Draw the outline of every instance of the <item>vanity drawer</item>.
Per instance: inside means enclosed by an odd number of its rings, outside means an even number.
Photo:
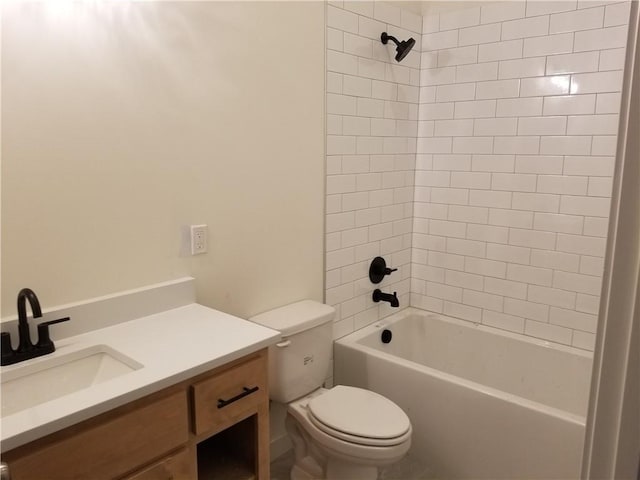
[[[192,385],[192,389],[194,409],[193,429],[195,434],[212,433],[222,430],[256,412],[257,407],[263,402],[268,402],[267,381],[267,360],[266,351],[262,351],[259,355],[203,380]]]

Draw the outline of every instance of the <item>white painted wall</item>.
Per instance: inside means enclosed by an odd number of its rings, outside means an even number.
[[[15,314],[15,297],[20,287],[32,287],[46,307],[188,275],[196,276],[198,302],[244,317],[303,298],[323,299],[324,105],[324,5],[320,2],[79,2],[5,3],[2,24],[2,316]],[[184,250],[182,235],[185,225],[209,224],[209,254],[191,257]]]

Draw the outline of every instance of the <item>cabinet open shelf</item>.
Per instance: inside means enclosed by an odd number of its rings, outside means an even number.
[[[197,444],[197,458],[198,480],[254,480],[256,469],[257,421],[257,415],[252,415],[246,419]]]

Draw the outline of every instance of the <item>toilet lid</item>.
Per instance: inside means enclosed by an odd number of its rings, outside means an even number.
[[[374,392],[358,388],[339,385],[334,387],[325,393],[313,398],[308,405],[308,410],[317,420],[331,429],[360,437],[375,439],[388,439],[400,437],[408,432],[410,428],[410,421],[406,414],[394,403],[388,399]]]

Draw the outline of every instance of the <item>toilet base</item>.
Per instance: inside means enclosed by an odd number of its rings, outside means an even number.
[[[293,465],[290,475],[290,480],[319,480],[321,477],[311,475],[306,471],[297,465]]]
[[[363,465],[357,465],[352,463],[344,462],[338,459],[327,459],[323,469],[314,460],[308,457],[296,461],[292,468],[290,475],[291,480],[371,480],[376,480],[378,477],[378,468],[373,466]]]
[[[328,461],[327,468],[326,478],[333,480],[351,480],[355,479],[362,480],[376,480],[378,477],[378,468],[373,466],[351,464],[334,458]]]
[[[321,447],[312,440],[309,435],[298,423],[289,412],[285,421],[285,426],[293,445],[295,459],[290,475],[290,480],[377,480],[379,471],[379,465],[374,465],[345,460],[337,457],[337,452],[331,452]]]
[[[378,468],[371,466],[357,465],[341,461],[337,459],[329,459],[325,465],[326,473],[323,473],[322,469],[317,469],[317,464],[307,464],[303,461],[293,465],[290,475],[290,480],[355,480],[376,480],[378,477]]]

